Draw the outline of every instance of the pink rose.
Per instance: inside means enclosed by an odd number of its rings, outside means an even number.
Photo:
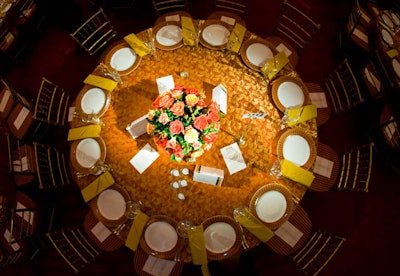
[[[203,131],[208,125],[208,121],[206,116],[205,115],[201,115],[197,117],[196,117],[194,121],[194,124],[193,124],[195,128],[201,131]]]
[[[172,97],[176,99],[179,99],[183,94],[183,90],[181,89],[175,89],[177,88],[173,89],[170,92]]]
[[[209,110],[208,114],[207,115],[207,120],[209,123],[216,122],[219,120],[220,116],[219,117],[219,112],[214,110]]]
[[[217,138],[217,134],[213,133],[212,134],[208,134],[203,137],[203,140],[208,144],[213,143]]]
[[[167,113],[163,113],[159,116],[158,120],[161,124],[165,125],[166,124],[170,121]]]
[[[174,114],[172,115],[178,116],[182,116],[184,113],[184,109],[185,105],[182,101],[174,103],[172,107],[171,106],[170,111]]]
[[[158,103],[159,107],[164,108],[168,108],[172,106],[174,102],[174,100],[171,96],[171,95],[167,93],[163,93],[165,94],[161,95]]]
[[[170,122],[169,130],[172,134],[176,135],[180,133],[184,130],[184,127],[181,121],[177,120]]]
[[[188,94],[186,95],[193,94],[197,96],[199,95],[199,93],[197,89],[195,88],[189,88],[186,90],[186,94]]]
[[[179,144],[178,143],[173,151],[173,155],[174,154],[176,158],[180,158],[180,159],[184,157],[184,156],[181,145]]]
[[[176,148],[177,144],[177,143],[176,139],[172,139],[168,140],[166,144],[166,148],[169,148],[173,150]]]
[[[160,139],[156,137],[154,137],[154,140],[156,144],[160,147],[164,149],[166,148],[167,139],[163,138],[164,139]]]

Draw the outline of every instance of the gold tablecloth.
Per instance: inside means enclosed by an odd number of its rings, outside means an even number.
[[[276,122],[282,117],[272,102],[269,86],[264,80],[261,74],[246,67],[238,55],[228,55],[221,51],[214,51],[201,46],[197,48],[184,46],[174,51],[157,50],[156,58],[150,55],[144,56],[139,66],[134,72],[122,77],[123,83],[113,90],[110,107],[101,119],[103,124],[101,134],[107,146],[107,153],[105,162],[112,165],[112,174],[118,184],[126,188],[133,200],[140,200],[143,204],[143,210],[148,216],[157,215],[166,215],[176,220],[189,219],[199,226],[207,218],[217,215],[233,216],[234,207],[248,206],[254,192],[266,183],[277,182],[287,187],[292,193],[295,202],[301,200],[307,188],[302,185],[282,179],[276,179],[269,174],[269,167],[278,158],[271,153],[271,144],[280,127]],[[152,102],[158,95],[156,79],[168,75],[173,75],[175,84],[179,83],[191,87],[208,90],[208,84],[214,85],[223,84],[228,92],[228,110],[221,120],[221,130],[212,148],[196,160],[197,164],[224,170],[224,179],[221,187],[192,181],[192,177],[195,164],[171,161],[166,153],[159,149],[160,156],[140,175],[128,161],[147,143],[157,147],[147,133],[134,140],[126,130],[126,126],[149,111]],[[268,119],[253,119],[245,135],[245,143],[240,148],[247,165],[246,169],[230,175],[221,154],[220,149],[235,142],[249,123],[248,119],[241,119],[243,114],[256,112],[268,113]],[[170,176],[170,169],[187,167],[192,171],[187,178],[188,186],[177,190],[171,187],[170,183],[178,178]],[[94,180],[94,176],[77,179],[78,184],[82,189]],[[246,231],[246,235],[251,248],[257,245],[260,241]],[[185,201],[178,200],[177,192],[182,192],[185,196]],[[76,118],[72,123],[72,128],[83,124]],[[309,124],[309,128],[316,128],[315,120],[303,124]],[[181,77],[178,72],[188,72],[188,77]],[[141,39],[146,40],[145,32],[138,34]],[[95,69],[92,74],[101,75],[101,70]],[[290,69],[285,69],[291,74],[298,75]],[[207,93],[210,100],[211,95]]]

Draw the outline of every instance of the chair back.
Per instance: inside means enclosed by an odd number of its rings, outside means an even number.
[[[349,63],[348,59],[344,59],[323,82],[322,86],[330,100],[333,109],[332,112],[336,114],[351,110],[365,101],[364,96],[361,92],[359,81],[359,77],[353,69]]]
[[[338,183],[333,187],[334,190],[343,191],[355,191],[368,192],[371,173],[372,169],[373,159],[374,143],[369,143],[358,146],[345,153],[341,154],[341,169]]]
[[[69,163],[62,150],[46,145],[37,142],[33,142],[34,151],[36,163],[37,176],[39,184],[39,189],[49,189],[62,188],[68,186],[72,183],[69,173]]]
[[[319,24],[306,14],[306,11],[304,11],[294,4],[289,2],[288,0],[283,0],[282,5],[281,12],[279,16],[278,21],[273,34],[281,38],[289,44],[296,50],[299,55],[301,55],[310,43],[320,28],[320,24]]]
[[[309,82],[304,82],[304,84],[309,92],[310,97],[311,101],[317,108],[317,116],[316,120],[317,126],[320,126],[324,124],[330,119],[331,115],[331,110],[329,101],[328,101],[326,93],[320,84]]]
[[[159,16],[166,13],[177,11],[189,11],[189,8],[187,0],[152,0],[153,5],[154,9],[158,16]]]
[[[224,11],[239,15],[241,18],[245,19],[247,15],[250,3],[250,0],[238,0],[234,1],[230,0],[214,0],[214,10],[217,11]]]
[[[72,33],[70,34],[81,47],[85,50],[91,55],[100,55],[103,50],[108,46],[117,34],[111,22],[101,7],[99,10],[88,19]]]
[[[86,266],[93,261],[99,256],[101,252],[91,240],[87,236],[84,230],[80,227],[76,227],[74,228],[67,228],[47,233],[46,234],[47,237],[56,250],[66,262],[73,271],[77,273]]]
[[[320,230],[315,230],[310,236],[307,242],[303,245],[299,251],[290,256],[290,260],[294,262],[297,267],[306,275],[317,275],[331,260],[334,255],[335,255],[346,239],[328,232]]]

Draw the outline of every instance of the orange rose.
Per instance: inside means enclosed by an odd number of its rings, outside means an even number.
[[[172,107],[171,106],[170,111],[174,114],[172,115],[178,116],[182,116],[184,113],[184,109],[185,105],[182,101],[174,103]]]
[[[159,116],[158,120],[161,124],[165,125],[166,124],[170,121],[167,113],[163,113]]]
[[[175,120],[170,123],[169,130],[172,134],[176,135],[180,133],[184,130],[184,127],[181,121]]]
[[[201,116],[196,117],[194,121],[194,124],[193,124],[195,128],[201,131],[203,131],[208,125],[208,121],[206,116],[205,115],[201,115]]]
[[[158,103],[160,108],[168,108],[172,106],[174,102],[174,100],[171,96],[170,94],[166,93],[162,95],[161,95]]]
[[[189,88],[186,90],[186,94],[188,95],[193,94],[197,96],[199,95],[199,93],[197,89],[195,88]]]
[[[203,138],[204,141],[208,144],[213,143],[217,138],[217,134],[213,133],[211,134],[205,135]]]
[[[207,115],[207,119],[209,123],[216,122],[219,120],[220,116],[219,117],[219,112],[214,110],[210,109]]]

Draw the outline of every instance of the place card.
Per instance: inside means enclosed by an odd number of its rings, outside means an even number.
[[[282,52],[283,51],[286,55],[288,57],[292,54],[292,50],[291,52],[283,43],[280,43],[277,47],[276,45],[276,50],[278,50],[278,52]]]
[[[91,230],[91,231],[96,237],[100,242],[104,242],[105,239],[111,235],[111,232],[103,223],[99,221]]]
[[[289,221],[285,221],[275,232],[275,236],[276,235],[279,237],[292,247],[294,247],[303,235],[303,233],[291,223]]]
[[[319,93],[309,93],[310,98],[312,103],[313,104],[318,108],[328,108],[328,106],[325,93],[321,92]]]
[[[27,156],[22,156],[20,160],[14,160],[13,163],[13,171],[18,172],[24,172],[28,170],[29,168],[28,160]]]
[[[228,24],[233,26],[234,25],[235,25],[236,20],[233,18],[222,15],[220,19],[221,22],[224,22]]]
[[[157,258],[150,255],[149,255],[142,269],[143,271],[148,273],[152,275],[161,276],[169,276],[171,273],[176,263],[175,261],[165,259]]]
[[[21,111],[19,113],[14,122],[14,125],[17,130],[19,130],[25,120],[30,112],[26,107],[22,107]]]
[[[135,120],[129,124],[126,128],[126,129],[130,134],[132,137],[136,139],[138,137],[146,133],[146,129],[148,121],[147,120],[148,114],[145,115]]]
[[[221,152],[227,167],[231,175],[246,168],[247,167],[239,147],[237,143],[236,142],[223,148],[221,148]]]
[[[74,115],[76,108],[75,106],[71,106],[73,107],[69,107],[68,116],[68,122],[72,122],[74,118]]]
[[[167,92],[174,88],[175,88],[174,80],[172,75],[168,75],[170,76],[160,77],[162,78],[157,78],[156,81],[159,93],[160,94]]]
[[[227,91],[225,87],[221,84],[220,84],[213,88],[212,93],[212,100],[218,103],[220,107],[220,111],[224,113],[225,114],[227,114]]]
[[[16,208],[15,213],[19,216],[23,218],[27,223],[28,221],[31,226],[33,223],[35,213],[32,211],[25,210],[28,208],[20,202],[18,201],[16,205]]]
[[[334,162],[325,158],[320,156],[316,156],[313,172],[315,173],[326,177],[329,178],[331,177],[332,170],[333,168]]]
[[[178,14],[173,14],[175,15],[170,15],[165,17],[165,21],[180,21],[180,15]]]
[[[9,90],[5,88],[3,91],[4,91],[4,93],[0,103],[0,112],[4,112],[5,110],[5,108],[8,102],[11,95],[10,91]]]
[[[146,144],[129,162],[130,162],[132,166],[134,166],[137,171],[141,174],[159,157],[159,153],[152,147],[151,148],[150,144]]]
[[[221,186],[223,181],[224,175],[224,171],[220,169],[197,165],[196,166],[193,173],[193,180],[195,181],[213,185],[217,186]]]

